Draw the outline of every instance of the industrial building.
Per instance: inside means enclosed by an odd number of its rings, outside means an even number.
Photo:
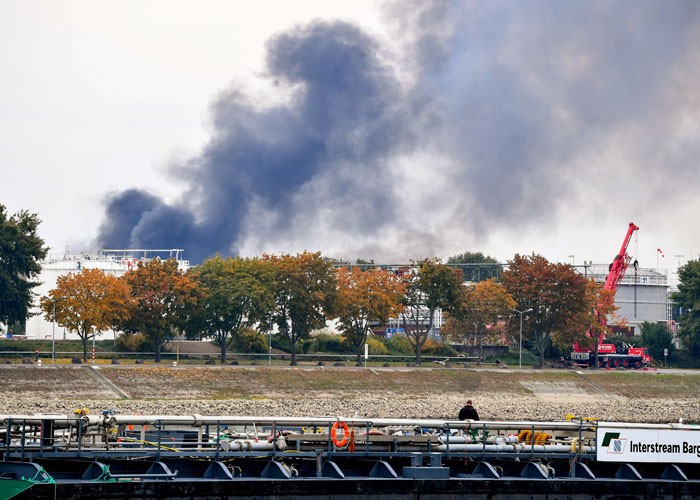
[[[672,290],[669,278],[669,270],[642,268],[634,269],[630,267],[622,279],[615,297],[615,305],[619,308],[616,313],[616,317],[611,319],[610,324],[624,324],[631,328],[635,335],[640,335],[639,325],[644,322],[668,322],[673,319],[670,315],[669,297]],[[596,282],[604,283],[608,274],[608,268],[604,265],[589,264],[576,267],[586,275],[593,275]]]
[[[37,297],[48,296],[48,292],[55,288],[59,277],[71,273],[78,273],[83,269],[99,269],[109,274],[119,277],[138,266],[140,262],[146,262],[155,258],[175,258],[178,262],[180,270],[186,271],[189,267],[189,261],[182,259],[183,249],[176,249],[158,250],[144,249],[110,250],[99,250],[94,254],[85,253],[76,255],[67,252],[62,255],[49,255],[42,265],[42,270],[37,280],[41,284],[33,290]],[[39,308],[37,299],[34,306],[30,310],[30,316],[27,320],[25,332],[27,339],[78,339],[77,335],[56,324],[47,321]],[[112,330],[102,333],[101,338],[108,339],[113,338],[115,334]]]

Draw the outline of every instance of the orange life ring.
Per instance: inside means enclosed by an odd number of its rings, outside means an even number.
[[[330,436],[334,444],[337,448],[341,448],[345,446],[349,440],[350,434],[348,426],[345,422],[339,421],[334,423],[332,427],[330,432]],[[337,435],[338,428],[342,428],[343,432],[343,438],[340,440],[338,440]]]

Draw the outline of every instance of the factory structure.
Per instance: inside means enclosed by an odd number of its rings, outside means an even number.
[[[671,286],[670,273],[669,269],[643,268],[634,269],[630,268],[621,280],[615,299],[615,305],[619,308],[610,323],[614,325],[621,324],[627,326],[628,334],[640,335],[639,325],[645,322],[655,323],[663,322],[669,325],[673,334],[675,323],[673,313],[671,294],[677,290],[676,286]],[[596,282],[604,283],[608,272],[608,265],[603,265],[588,264],[581,267],[586,275],[593,275]]]

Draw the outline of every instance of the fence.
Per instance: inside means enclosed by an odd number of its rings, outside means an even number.
[[[227,363],[232,364],[242,363],[258,365],[272,363],[278,364],[291,361],[291,355],[287,353],[227,353]],[[329,354],[316,353],[312,354],[296,354],[297,362],[306,363],[332,363],[355,364],[357,360],[357,354]],[[99,362],[106,360],[138,362],[152,361],[155,357],[155,352],[132,352],[96,351],[94,357]],[[34,362],[40,359],[44,363],[48,363],[52,358],[52,351],[0,351],[0,362],[10,363],[14,361]],[[179,354],[165,350],[161,355],[161,361],[182,361],[219,363],[219,355],[197,353]],[[460,355],[451,357],[441,356],[425,356],[421,358],[423,363],[428,364],[444,365],[462,363],[474,363],[480,361],[477,356]],[[415,355],[370,355],[366,361],[373,365],[385,363],[393,364],[400,363],[416,363]],[[55,353],[55,359],[71,359],[76,358],[82,360],[83,351],[64,351]],[[92,362],[92,351],[88,350],[87,364]],[[361,363],[366,363],[363,355]]]

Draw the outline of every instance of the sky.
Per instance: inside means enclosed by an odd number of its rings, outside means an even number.
[[[642,267],[672,269],[700,256],[700,3],[696,1],[390,1],[205,1],[0,0],[0,202],[12,213],[25,209],[41,217],[40,233],[55,254],[89,252],[102,248],[181,248],[194,264],[213,254],[249,256],[317,250],[332,258],[393,263],[479,251],[504,262],[517,254],[539,253],[552,261],[607,263],[615,257],[630,221],[640,226],[629,248]]]

